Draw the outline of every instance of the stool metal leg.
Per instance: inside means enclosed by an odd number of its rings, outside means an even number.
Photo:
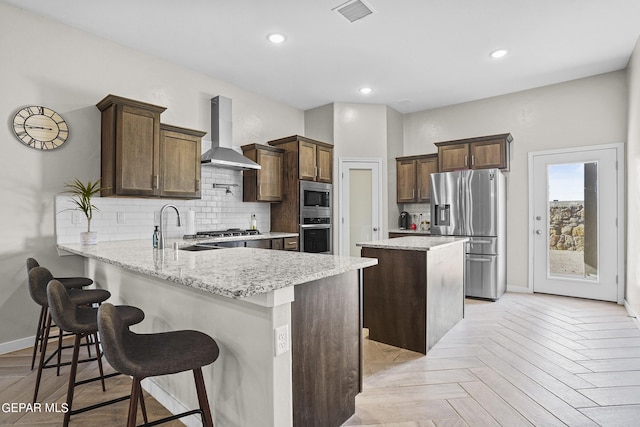
[[[35,336],[33,351],[32,357],[31,368],[33,371],[35,364],[35,360],[38,348],[41,344],[41,338],[43,333],[46,320],[45,316],[46,308],[41,306],[40,314],[38,322],[37,329]]]
[[[74,344],[72,360],[71,367],[69,375],[69,380],[67,394],[67,411],[64,415],[64,419],[63,426],[66,427],[68,426],[71,414],[71,410],[73,399],[75,386],[75,382],[77,371],[77,367],[79,355],[79,349],[82,337],[82,334],[76,334],[74,340]]]
[[[101,382],[103,392],[105,392],[106,391],[104,378],[104,374],[102,362],[102,355],[100,351],[99,344],[97,336],[97,332],[96,334],[93,334],[95,345],[96,355],[99,368],[99,370]]]
[[[62,344],[63,332],[61,328],[58,328],[59,332],[58,339],[58,343],[57,362],[56,375],[59,376],[60,374],[61,359],[62,351]]]
[[[193,370],[196,388],[199,404],[200,410],[202,411],[203,421],[203,425],[207,427],[214,427],[209,404],[207,396],[206,389],[201,368],[198,368]]]
[[[33,403],[37,402],[37,397],[40,383],[42,375],[42,371],[45,363],[45,358],[47,343],[49,337],[49,333],[52,319],[50,315],[47,315],[45,331],[44,332],[44,336],[41,343],[41,351],[40,362],[36,379],[35,390],[34,392]]]
[[[132,384],[130,402],[127,423],[127,427],[136,427],[137,408],[138,400],[141,392],[140,379],[135,377],[132,380]]]

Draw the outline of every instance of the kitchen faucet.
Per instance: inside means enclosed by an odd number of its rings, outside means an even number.
[[[180,214],[176,206],[170,204],[166,204],[161,208],[159,218],[160,223],[159,228],[158,249],[164,249],[165,243],[163,228],[163,217],[164,211],[168,208],[172,208],[176,211],[177,217],[177,226],[181,226]]]

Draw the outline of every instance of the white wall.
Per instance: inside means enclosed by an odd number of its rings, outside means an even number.
[[[229,84],[191,71],[4,4],[0,2],[0,81],[3,85],[0,100],[0,113],[6,124],[0,130],[0,193],[3,203],[0,213],[0,287],[0,324],[11,326],[0,328],[0,345],[11,349],[11,341],[34,335],[38,310],[28,294],[24,259],[32,255],[59,276],[82,274],[82,261],[73,257],[58,257],[54,247],[54,196],[63,190],[63,183],[77,177],[84,180],[98,178],[100,174],[100,113],[94,105],[109,93],[168,107],[161,117],[165,123],[208,131],[210,127],[210,98],[219,94],[233,99],[234,147],[304,133],[304,112],[256,95]],[[10,123],[16,111],[25,105],[44,105],[56,110],[69,122],[70,138],[65,146],[53,152],[40,152],[21,145],[12,134]],[[224,223],[225,211],[209,213]]]
[[[385,172],[388,168],[387,163],[387,107],[383,105],[376,105],[349,103],[334,103],[334,183],[339,183],[337,166],[340,158],[378,158],[383,159],[382,170],[383,177],[382,188],[382,206],[388,206],[387,187],[387,176]],[[386,231],[386,226],[388,222],[387,211],[383,209],[381,224],[382,236]],[[338,186],[334,184],[334,200],[340,200],[341,196]],[[334,236],[334,243],[339,241],[339,227],[335,227]],[[334,211],[335,223],[339,221],[337,207]]]
[[[626,283],[626,299],[631,308],[636,314],[640,314],[640,266],[638,260],[638,254],[640,254],[640,218],[638,214],[640,210],[640,40],[639,38],[632,55],[627,69],[629,90],[629,120],[627,146],[627,163],[626,167],[627,173],[627,181],[626,185],[627,195],[627,257],[626,266],[627,270]]]
[[[304,136],[313,139],[331,144],[334,144],[334,104],[327,104],[327,105],[304,111],[304,122],[305,132]]]
[[[393,229],[398,228],[398,218],[400,211],[399,206],[396,202],[397,198],[397,175],[395,158],[403,155],[403,142],[404,138],[403,127],[404,120],[402,114],[390,107],[387,107],[387,180],[387,195],[388,199],[387,208],[387,221],[388,229]]]
[[[627,87],[625,70],[588,78],[457,105],[405,115],[405,128],[404,155],[409,155],[436,152],[434,142],[509,132],[514,136],[511,145],[511,171],[508,175],[507,214],[507,243],[509,256],[507,282],[509,286],[528,287],[528,186],[527,153],[533,151],[619,142],[627,140]]]

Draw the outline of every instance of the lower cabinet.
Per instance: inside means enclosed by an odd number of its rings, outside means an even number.
[[[267,238],[263,239],[239,241],[233,241],[216,243],[217,246],[228,247],[246,247],[264,249],[298,251],[298,237],[286,237],[282,238],[275,238],[271,239]]]

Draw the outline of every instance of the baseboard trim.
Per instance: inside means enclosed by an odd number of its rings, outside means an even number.
[[[0,354],[4,354],[23,349],[27,348],[32,347],[35,339],[35,335],[30,337],[27,337],[12,341],[0,344]]]
[[[151,378],[147,378],[141,381],[142,388],[146,391],[168,410],[174,415],[198,408],[187,408],[173,396],[165,390]],[[188,427],[202,427],[201,415],[195,414],[182,418],[178,419]]]
[[[532,290],[528,287],[524,286],[520,286],[508,285],[507,286],[506,292],[523,293],[532,293]]]
[[[640,319],[638,318],[638,314],[633,310],[631,306],[625,298],[624,302],[624,306],[628,313],[630,317],[632,317],[634,322],[638,328],[639,330],[640,328]]]

